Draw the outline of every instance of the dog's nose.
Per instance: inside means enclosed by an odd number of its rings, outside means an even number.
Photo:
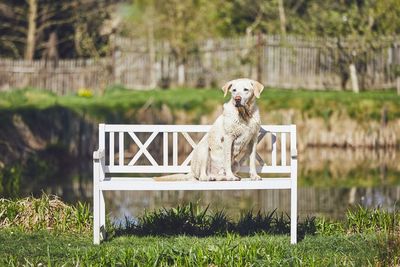
[[[237,96],[233,99],[237,102],[241,101],[241,97],[239,96]]]

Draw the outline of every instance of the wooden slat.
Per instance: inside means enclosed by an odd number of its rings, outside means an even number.
[[[164,166],[168,166],[168,132],[164,132],[163,135],[163,164]]]
[[[138,137],[132,132],[127,132],[138,146],[139,148],[139,150],[133,158],[128,164],[129,165],[134,165],[141,155],[142,155],[143,153],[153,166],[158,166],[158,164],[152,156],[148,151],[147,148],[150,144],[155,138],[159,132],[153,132],[143,145]]]
[[[173,166],[177,166],[178,164],[178,134],[177,132],[173,132]]]
[[[101,190],[178,190],[239,190],[262,189],[290,189],[291,183],[290,178],[268,178],[257,181],[246,180],[238,181],[213,181],[209,182],[203,181],[202,182],[196,181],[169,181],[165,182],[161,181],[156,181],[151,178],[133,178],[111,177],[105,182],[100,182],[100,186]]]
[[[127,165],[122,166],[105,166],[105,173],[129,173],[133,174],[138,173],[186,173],[190,171],[191,166],[184,166],[180,165],[176,166],[160,166],[162,165],[157,166],[147,165],[144,166],[136,165],[131,166]],[[271,174],[276,173],[290,173],[290,166],[269,166],[265,165],[256,167],[257,173],[267,173]],[[249,173],[249,166],[241,166],[240,172]]]
[[[124,164],[124,132],[121,132],[120,130],[119,135],[119,166],[123,166]]]
[[[195,148],[196,146],[196,144],[187,132],[182,132],[182,134],[192,147]]]
[[[281,133],[281,164],[282,166],[286,166],[286,133]]]
[[[277,137],[276,133],[271,133],[272,149],[272,160],[271,164],[272,166],[276,166],[276,154],[277,156],[276,147]]]
[[[110,132],[109,135],[109,163],[112,167],[115,163],[114,162],[114,132]]]

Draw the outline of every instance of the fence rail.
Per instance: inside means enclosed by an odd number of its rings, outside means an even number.
[[[283,40],[278,36],[257,35],[244,37],[206,40],[198,43],[186,54],[178,57],[169,44],[160,42],[149,44],[142,40],[134,40],[120,37],[115,38],[114,51],[111,57],[95,59],[60,60],[56,61],[36,60],[32,61],[0,59],[0,90],[4,90],[29,86],[48,89],[59,94],[73,93],[82,87],[97,90],[113,84],[119,84],[136,89],[179,85],[197,87],[222,85],[225,81],[238,77],[250,77],[258,80],[268,86],[311,89],[332,89],[351,88],[349,65],[353,63],[356,68],[358,81],[362,89],[382,89],[396,86],[396,75],[399,75],[400,61],[400,42],[398,38],[381,38],[369,48],[361,49],[357,44],[357,40],[338,41],[337,39],[317,38],[311,39],[289,36]]]

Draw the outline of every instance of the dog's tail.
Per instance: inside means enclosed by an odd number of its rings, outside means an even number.
[[[152,178],[156,181],[186,181],[195,180],[195,179],[192,173],[187,173],[189,174],[176,174],[161,176]]]

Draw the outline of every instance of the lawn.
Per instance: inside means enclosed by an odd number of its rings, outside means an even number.
[[[119,113],[123,115],[127,110],[148,106],[159,109],[164,104],[173,110],[184,110],[188,112],[199,112],[203,114],[212,112],[220,105],[228,100],[228,96],[224,99],[221,89],[208,89],[178,88],[166,90],[130,90],[119,87],[109,87],[102,95],[84,96],[75,95],[57,96],[47,91],[29,88],[0,93],[0,110],[43,109],[55,106],[62,106],[80,113],[84,112],[99,118],[106,118],[108,114]],[[393,91],[383,91],[364,92],[357,94],[347,91],[313,91],[266,88],[258,102],[262,111],[267,112],[275,110],[296,110],[306,117],[320,117],[327,118],[334,113],[345,113],[350,117],[359,121],[372,119],[380,120],[384,109],[388,120],[400,117],[400,97]]]
[[[258,214],[246,213],[237,221],[232,221],[221,212],[214,213],[190,204],[171,209],[163,209],[148,212],[134,223],[128,223],[123,226],[115,224],[107,229],[108,237],[101,245],[93,246],[91,233],[92,215],[88,210],[88,206],[83,204],[69,205],[52,196],[43,195],[40,199],[30,198],[15,200],[0,199],[0,266],[78,266],[261,266],[344,266],[395,265],[400,263],[400,215],[399,211],[392,213],[378,209],[367,209],[360,207],[348,211],[344,221],[334,222],[321,218],[311,218],[300,220],[298,228],[301,237],[297,245],[290,245],[287,225],[290,219],[279,213]],[[209,228],[217,222],[219,227]]]
[[[78,265],[87,266],[202,266],[324,266],[332,265],[345,266],[357,266],[374,265],[378,262],[382,263],[388,260],[385,249],[385,239],[373,234],[367,235],[360,235],[308,236],[297,245],[290,245],[288,236],[274,236],[263,234],[242,237],[237,235],[217,236],[203,238],[186,236],[158,237],[148,237],[126,236],[115,238],[98,246],[93,245],[90,235],[69,234],[65,233],[61,234],[51,233],[45,230],[27,233],[10,229],[0,231],[0,265],[23,265],[40,266],[40,264],[60,266],[74,266]]]

